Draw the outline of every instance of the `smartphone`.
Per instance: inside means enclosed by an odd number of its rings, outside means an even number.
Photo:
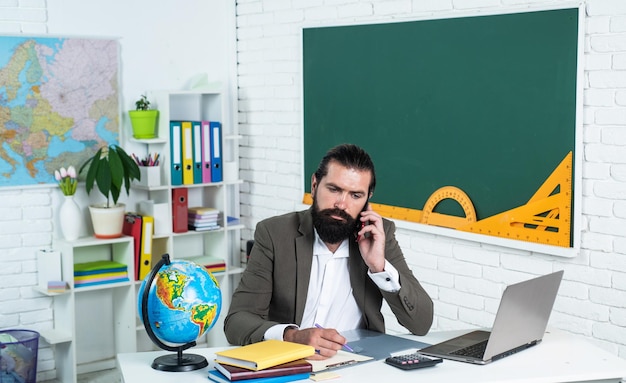
[[[368,221],[363,222],[359,220],[361,215],[359,212],[359,215],[357,219],[355,231],[355,236],[357,243],[360,239],[360,236],[357,234],[361,229],[367,225],[371,223]],[[369,205],[369,196],[364,206],[364,207],[361,212],[366,211]],[[369,238],[371,233],[367,232],[364,236],[365,238]]]

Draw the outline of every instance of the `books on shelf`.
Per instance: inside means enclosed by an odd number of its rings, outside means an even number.
[[[188,226],[189,230],[198,231],[215,231],[221,229],[221,226],[217,225],[203,226],[198,226],[190,225]]]
[[[226,263],[224,259],[222,259],[210,256],[198,256],[200,257],[189,258],[189,260],[203,267],[208,271],[212,273],[220,272],[224,272],[226,269]]]
[[[247,382],[252,383],[283,383],[301,380],[305,380],[310,378],[310,373],[299,373],[301,374],[296,374],[280,376],[255,378],[243,380],[237,381],[241,383]],[[208,376],[209,380],[214,382],[221,383],[230,383],[231,381],[226,378],[223,374],[216,370],[210,370]]]
[[[252,370],[261,370],[296,360],[305,358],[313,355],[315,351],[312,346],[290,342],[270,339],[259,342],[218,352],[216,352],[216,363],[231,365]]]
[[[219,223],[221,218],[221,213],[218,209],[210,207],[190,207],[188,210],[188,227],[190,230],[201,231],[208,231],[217,230],[221,228]]]
[[[220,211],[218,209],[211,207],[190,207],[188,210],[188,214],[200,217],[211,217],[219,215]]]
[[[207,265],[204,265],[205,269],[211,273],[213,273],[224,272],[226,269],[226,263],[224,262],[220,262],[218,263],[211,264]]]
[[[118,262],[106,260],[100,260],[102,261],[97,261],[74,264],[74,283],[75,287],[82,287],[119,282],[125,282],[129,281],[127,265]]]
[[[312,373],[312,365],[304,359],[300,359],[288,363],[282,364],[265,369],[256,371],[251,370],[234,366],[216,363],[214,368],[231,381],[237,381],[268,377],[273,377],[308,373]]]
[[[69,288],[69,287],[65,281],[48,281],[47,284],[47,292],[50,293],[62,293],[66,292]]]

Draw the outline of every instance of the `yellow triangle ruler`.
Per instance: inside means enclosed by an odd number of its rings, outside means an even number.
[[[557,246],[570,247],[572,190],[572,152],[569,152],[562,161],[526,204],[481,220],[477,220],[475,209],[468,195],[459,188],[452,186],[444,186],[433,193],[426,202],[422,211],[414,209],[371,203],[372,209],[385,217],[455,229],[463,231],[525,241]],[[455,200],[463,209],[465,216],[461,217],[434,212],[437,205],[445,199]],[[303,203],[312,205],[312,198],[310,193],[305,193]]]
[[[459,230],[551,245],[566,247],[570,247],[572,188],[572,152],[568,154],[529,201],[527,204],[459,228]]]

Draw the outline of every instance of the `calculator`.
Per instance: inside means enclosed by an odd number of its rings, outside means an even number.
[[[427,367],[434,366],[439,363],[443,362],[443,359],[434,357],[429,357],[418,352],[413,353],[391,356],[385,359],[386,363],[395,367],[405,370],[410,370]]]

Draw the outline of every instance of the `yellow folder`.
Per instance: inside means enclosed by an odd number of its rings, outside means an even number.
[[[215,361],[219,363],[235,366],[252,370],[262,370],[271,367],[311,356],[315,353],[315,349],[311,346],[290,342],[275,340],[267,340],[251,344],[228,350],[217,352]]]
[[[150,273],[152,266],[152,244],[154,229],[154,217],[150,216],[142,216],[142,223],[141,240],[140,253],[139,276],[139,280],[144,280],[146,276]]]
[[[189,121],[182,121],[182,149],[183,181],[183,185],[194,184],[193,165],[193,138],[192,123]]]

